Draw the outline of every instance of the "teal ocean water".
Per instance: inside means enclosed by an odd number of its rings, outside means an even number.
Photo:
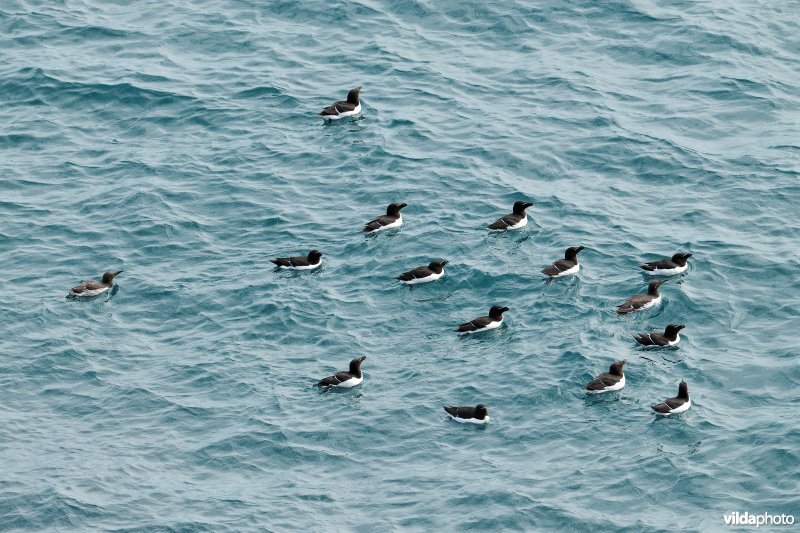
[[[797,331],[800,306],[800,9],[796,3],[652,1],[581,2],[374,0],[343,2],[7,0],[0,5],[0,446],[0,530],[210,531],[721,530],[730,511],[800,515],[800,374]],[[647,286],[638,264],[679,251],[694,252],[689,272],[663,285],[664,305],[636,316],[618,317],[614,306]],[[312,383],[365,354],[363,387],[343,393],[319,392]],[[611,396],[587,398],[581,387],[616,359],[626,359],[627,387]],[[505,326],[484,336],[459,338],[452,328],[487,311],[493,303],[510,306]],[[326,126],[315,114],[361,84],[363,116]],[[528,228],[513,234],[490,235],[484,227],[521,199],[533,200]],[[639,350],[630,335],[660,329],[670,322],[686,324],[679,349]],[[539,270],[578,244],[584,246],[581,275],[545,285]],[[65,299],[70,286],[124,268],[113,294],[86,302]],[[394,201],[407,203],[402,229],[375,237],[364,237],[361,226]],[[442,281],[409,289],[393,276],[439,257],[451,261]],[[324,267],[312,273],[275,272],[269,258],[323,250]],[[694,407],[675,418],[654,418],[649,405],[675,395],[680,379],[688,381]],[[472,405],[486,403],[493,420],[483,428],[447,420],[441,405]]]

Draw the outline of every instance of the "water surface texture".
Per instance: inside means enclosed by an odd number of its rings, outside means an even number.
[[[0,8],[0,459],[0,529],[153,531],[346,530],[719,530],[730,511],[800,515],[800,372],[797,343],[800,308],[800,8],[797,3],[652,1],[566,2],[415,0],[340,2],[5,0]],[[647,286],[638,264],[679,251],[694,252],[688,273],[665,284],[661,309],[627,317],[615,316],[615,306]],[[310,385],[364,354],[365,385],[345,393],[321,393]],[[363,87],[363,117],[326,126],[315,114],[358,84]],[[609,397],[586,397],[582,385],[622,357],[627,360],[627,388]],[[458,338],[452,328],[487,311],[492,304],[511,306],[504,327],[481,337]],[[678,350],[639,350],[630,335],[660,329],[670,322],[687,324]],[[533,200],[529,227],[514,234],[491,235],[484,227],[521,199]],[[73,284],[123,268],[114,293],[88,302],[64,298]],[[584,246],[580,276],[545,285],[539,270],[578,244]],[[393,279],[398,273],[439,258],[451,261],[442,281],[409,289]],[[371,238],[360,227],[394,201],[408,203],[402,229]],[[322,249],[325,265],[311,274],[275,272],[268,259]],[[649,405],[675,395],[681,378],[688,382],[694,406],[673,420],[653,417]],[[441,405],[488,405],[493,421],[485,428],[448,421]]]

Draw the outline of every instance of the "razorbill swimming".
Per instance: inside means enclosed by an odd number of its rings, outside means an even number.
[[[367,358],[364,356],[351,360],[348,371],[340,371],[332,375],[322,379],[313,386],[318,387],[340,387],[349,388],[363,383],[363,377],[361,369],[361,364]]]
[[[454,331],[462,333],[476,333],[498,328],[504,321],[503,313],[508,310],[511,308],[499,306],[492,306],[488,316],[479,317],[461,325],[456,329]]]
[[[633,336],[638,343],[647,346],[672,346],[678,344],[680,341],[679,331],[686,327],[685,325],[669,324],[665,329],[664,333],[654,332],[647,334],[637,334]]]
[[[405,203],[392,203],[387,208],[386,215],[379,216],[366,224],[363,231],[367,233],[372,233],[401,226],[403,222],[402,216],[400,210],[408,205]]]
[[[118,271],[109,271],[104,273],[101,281],[91,280],[84,281],[84,282],[70,289],[70,294],[80,297],[89,297],[98,295],[105,292],[112,287],[114,277],[123,272],[123,270]]]
[[[648,275],[659,276],[671,276],[679,274],[685,271],[688,267],[687,259],[693,255],[692,253],[676,253],[669,259],[663,259],[642,264],[640,268],[646,271]]]
[[[664,282],[663,280],[654,280],[649,283],[647,294],[637,294],[627,299],[623,304],[619,305],[616,312],[619,314],[626,314],[635,311],[644,310],[659,305],[662,299],[658,289]]]
[[[322,253],[317,250],[311,250],[306,257],[300,256],[278,258],[269,260],[280,268],[280,267],[298,270],[309,270],[317,268],[321,265],[321,259]]]
[[[513,208],[513,213],[503,216],[491,224],[487,227],[492,230],[510,230],[519,229],[527,225],[528,221],[527,219],[526,208],[532,206],[533,202],[523,201],[515,201]]]
[[[444,406],[443,408],[452,419],[461,423],[485,424],[489,421],[489,417],[487,408],[483,404],[479,404],[474,407],[468,406],[464,407],[448,406]]]
[[[585,387],[588,393],[601,393],[619,390],[625,386],[625,378],[623,368],[626,360],[613,362],[610,367],[609,372],[601,374],[588,383]]]
[[[651,407],[657,414],[667,415],[684,412],[691,407],[691,402],[688,391],[688,386],[685,381],[682,380],[679,385],[678,395],[675,397],[667,399],[663,402]]]
[[[579,271],[580,267],[577,257],[577,254],[585,248],[582,245],[577,247],[569,247],[565,252],[565,258],[556,261],[550,266],[540,271],[552,278],[566,276],[575,274]]]
[[[361,106],[359,97],[361,88],[360,86],[349,90],[346,101],[338,101],[327,107],[321,112],[318,114],[323,117],[323,119],[332,121],[340,119],[345,117],[357,115],[361,112]]]
[[[444,272],[443,267],[448,263],[447,259],[443,261],[433,261],[427,266],[422,266],[395,277],[402,282],[409,285],[425,283],[437,280],[443,276]]]

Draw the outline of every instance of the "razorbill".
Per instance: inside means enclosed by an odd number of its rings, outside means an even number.
[[[688,391],[688,386],[685,381],[682,380],[679,385],[678,395],[675,397],[667,399],[663,402],[651,407],[657,414],[667,415],[684,412],[691,407],[691,402]]]
[[[540,271],[552,278],[566,276],[575,274],[579,271],[580,267],[577,257],[577,254],[585,248],[582,245],[577,247],[571,247],[565,250],[565,258],[556,261],[550,266]]]
[[[433,261],[427,266],[422,266],[395,277],[402,282],[409,285],[425,283],[437,280],[443,276],[444,272],[443,267],[448,263],[447,259],[443,261]]]
[[[105,292],[112,287],[114,277],[123,272],[123,270],[118,271],[109,271],[104,273],[101,281],[89,280],[83,282],[75,287],[71,288],[70,293],[75,296],[82,297],[89,297],[98,295]]]
[[[511,308],[499,306],[492,306],[488,316],[482,316],[460,325],[455,331],[462,333],[476,333],[497,328],[502,324],[504,319],[503,314],[504,312],[509,310]]]
[[[402,216],[400,210],[408,205],[405,203],[392,203],[387,208],[386,215],[379,216],[366,224],[363,231],[367,233],[372,233],[401,226],[403,222]]]
[[[317,250],[311,250],[306,257],[300,256],[278,258],[269,260],[280,268],[280,267],[298,270],[309,270],[317,268],[321,265],[321,259],[322,253]]]
[[[647,334],[637,334],[633,336],[638,343],[647,346],[672,346],[678,344],[680,341],[679,331],[686,327],[685,325],[669,324],[665,329],[664,333],[654,332]]]
[[[338,101],[330,106],[326,107],[323,111],[318,114],[326,120],[337,120],[345,117],[357,115],[361,112],[361,106],[359,97],[361,88],[360,86],[349,90],[346,101]]]
[[[360,384],[364,381],[361,369],[361,364],[367,358],[364,356],[351,360],[349,367],[349,371],[340,371],[335,374],[322,379],[313,386],[318,387],[340,387],[349,388]]]
[[[444,406],[443,408],[452,419],[461,423],[485,424],[489,421],[489,417],[487,408],[483,404],[479,404],[474,407],[468,406],[464,407],[448,406]]]
[[[647,294],[638,294],[629,298],[622,304],[617,307],[617,314],[626,314],[635,311],[644,310],[659,305],[662,299],[658,289],[664,282],[663,280],[654,280],[649,283]]]
[[[585,387],[588,393],[601,393],[619,390],[625,386],[625,378],[623,368],[626,360],[613,362],[610,367],[609,372],[601,374],[588,383]]]
[[[519,229],[527,225],[528,220],[527,219],[526,208],[532,206],[533,202],[521,201],[515,201],[513,208],[513,213],[503,216],[491,224],[487,227],[492,230],[510,230]]]
[[[642,264],[640,268],[646,271],[649,275],[660,276],[671,276],[679,274],[685,271],[688,267],[687,259],[693,255],[692,253],[676,253],[669,259],[663,259]]]

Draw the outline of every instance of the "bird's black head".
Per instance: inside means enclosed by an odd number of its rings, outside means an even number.
[[[502,318],[504,312],[508,311],[510,309],[509,307],[499,306],[492,306],[489,312],[489,316],[493,318]]]
[[[523,201],[515,201],[513,208],[513,212],[516,214],[521,215],[525,214],[525,209],[533,205],[533,202]]]
[[[685,399],[683,400],[688,400],[689,398],[688,390],[688,386],[685,381],[682,380],[679,385],[679,389],[678,398]]]
[[[649,283],[648,288],[648,294],[653,295],[651,296],[656,296],[660,293],[658,293],[658,288],[666,281],[662,280],[654,280]]]
[[[429,264],[428,268],[433,271],[437,273],[440,273],[445,265],[449,263],[449,261],[445,260],[441,261],[434,261]]]
[[[677,253],[672,256],[672,261],[680,266],[686,265],[687,259],[693,255],[692,253]]]
[[[669,324],[665,329],[665,336],[671,338],[678,334],[679,331],[685,328],[685,325],[679,324],[681,325],[675,324]]]
[[[485,405],[481,404],[478,404],[475,409],[475,416],[476,418],[481,420],[485,419],[488,415],[488,410]]]
[[[358,358],[351,360],[349,367],[349,373],[359,376],[361,371],[360,369],[362,362],[366,359],[366,355]]]
[[[611,364],[609,372],[611,374],[619,376],[623,376],[623,367],[626,362],[625,360],[620,360],[622,361],[617,361]]]
[[[315,249],[312,249],[308,254],[307,258],[310,262],[315,263],[320,259],[323,254],[319,251]]]
[[[578,253],[584,249],[583,245],[576,247],[571,247],[565,250],[565,259],[575,259]]]
[[[391,203],[387,208],[387,215],[391,216],[395,216],[395,217],[400,215],[400,210],[408,205],[405,203]]]
[[[349,91],[347,97],[347,102],[352,104],[359,105],[359,99],[361,86],[354,88]]]
[[[102,283],[106,284],[110,284],[112,283],[115,276],[123,272],[123,270],[119,270],[121,271],[109,271],[104,273],[102,279]]]

